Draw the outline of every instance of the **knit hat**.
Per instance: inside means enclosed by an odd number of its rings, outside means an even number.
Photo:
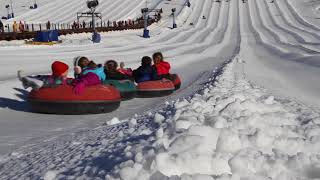
[[[62,75],[64,73],[69,69],[68,65],[64,63],[59,61],[54,61],[56,62],[52,63],[51,67],[52,71],[52,75],[58,77]]]

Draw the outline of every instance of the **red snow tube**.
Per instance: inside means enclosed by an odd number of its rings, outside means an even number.
[[[180,77],[176,74],[172,74],[171,76],[173,84],[174,84],[175,88],[175,90],[176,90],[180,89],[181,85],[181,81]]]
[[[120,94],[118,90],[112,86],[108,85],[98,85],[94,86],[86,87],[83,93],[77,96],[73,91],[73,87],[69,85],[61,85],[53,88],[41,88],[38,90],[32,90],[29,95],[29,101],[34,112],[44,113],[51,114],[91,114],[111,112],[119,107],[121,99]]]
[[[139,83],[138,83],[137,87],[138,91],[137,93],[139,97],[159,97],[168,95],[172,93],[175,89],[174,85],[171,80],[162,79],[164,80],[151,81],[147,81]]]

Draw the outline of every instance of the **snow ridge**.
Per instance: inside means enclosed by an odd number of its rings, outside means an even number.
[[[185,99],[175,103],[173,116],[168,117],[156,132],[156,141],[150,141],[152,146],[131,148],[130,152],[134,151],[134,158],[117,166],[111,174],[106,176],[106,179],[126,179],[130,180],[141,179],[240,179],[301,179],[320,178],[319,169],[320,161],[318,153],[320,149],[319,134],[320,114],[290,100],[277,99],[269,95],[265,90],[251,84],[246,79],[242,67],[245,62],[238,57],[224,68],[224,73],[219,77],[217,82],[209,83],[202,93],[194,95],[191,99]]]

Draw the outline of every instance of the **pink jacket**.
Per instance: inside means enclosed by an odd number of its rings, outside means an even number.
[[[99,78],[95,73],[89,72],[88,74],[82,75],[78,78],[73,80],[72,84],[74,87],[74,91],[76,94],[80,94],[84,91],[85,87],[101,84],[101,82]]]

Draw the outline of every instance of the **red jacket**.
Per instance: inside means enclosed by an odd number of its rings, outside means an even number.
[[[132,69],[130,68],[118,68],[117,70],[121,73],[125,75],[132,76]]]
[[[171,67],[169,63],[164,61],[159,62],[161,63],[155,64],[155,66],[157,71],[157,75],[164,75],[169,74],[170,69]]]

